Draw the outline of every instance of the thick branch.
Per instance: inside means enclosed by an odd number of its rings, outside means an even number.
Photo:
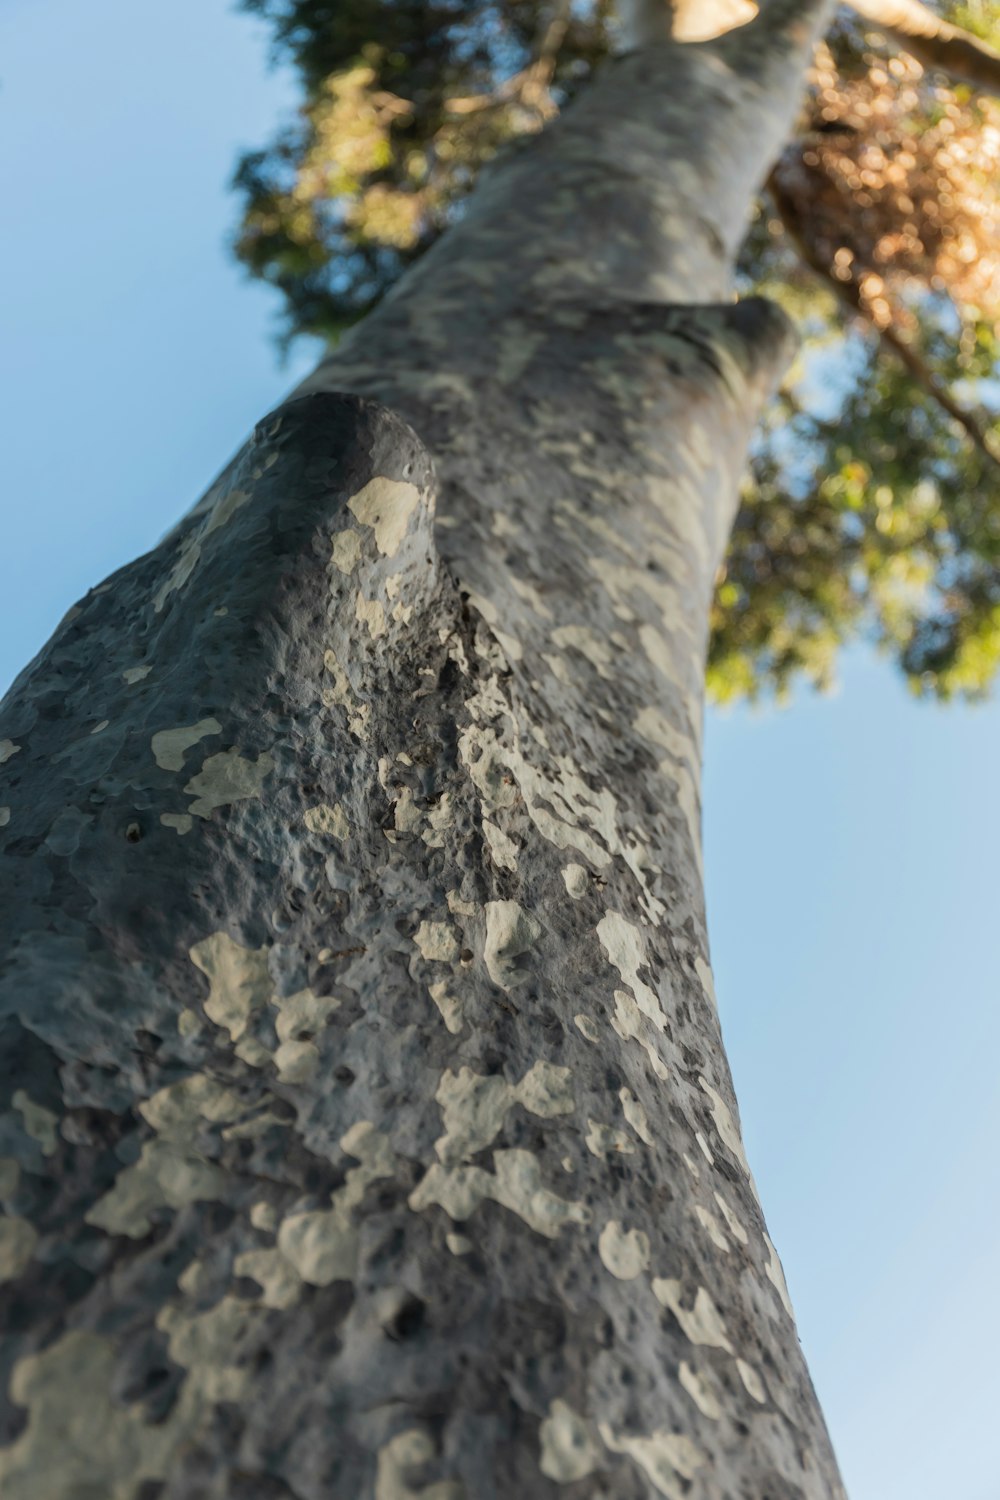
[[[987,459],[1000,467],[1000,456],[992,438],[974,415],[955,400],[944,381],[933,371],[914,346],[905,339],[892,325],[884,326],[875,320],[855,281],[842,281],[835,277],[828,262],[818,254],[798,230],[794,215],[773,173],[766,184],[776,210],[785,230],[805,264],[828,284],[852,313],[861,316],[880,337],[884,345],[900,359],[915,380],[962,429]]]
[[[970,83],[981,92],[1000,96],[1000,53],[973,34],[943,20],[918,0],[847,0],[853,9],[895,41],[925,67],[943,72],[954,78]]]

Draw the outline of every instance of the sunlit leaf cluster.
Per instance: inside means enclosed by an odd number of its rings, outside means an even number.
[[[800,128],[778,163],[747,239],[739,269],[740,287],[779,299],[804,330],[804,350],[755,444],[741,508],[713,607],[709,686],[720,699],[785,692],[797,678],[829,684],[842,643],[861,636],[891,653],[917,691],[943,696],[984,694],[1000,667],[1000,342],[1000,106],[921,72],[916,62],[871,43],[858,23],[843,14],[817,55]],[[244,207],[236,252],[252,272],[283,291],[287,337],[306,332],[333,339],[365,312],[460,212],[480,170],[510,141],[541,128],[588,80],[616,40],[612,0],[491,0],[477,4],[459,0],[242,0],[273,23],[277,56],[293,61],[305,86],[301,111],[269,147],[243,157],[236,179]],[[998,42],[996,10],[981,0],[948,9],[952,19]]]
[[[243,0],[244,6],[273,22],[277,55],[291,58],[303,78],[305,95],[298,117],[265,149],[245,154],[235,176],[244,211],[235,250],[252,272],[282,289],[289,334],[306,332],[332,338],[362,315],[448,225],[482,169],[508,141],[539,129],[589,77],[595,64],[607,54],[611,28],[609,0],[554,5],[543,0],[498,0],[494,3],[426,3],[410,0]]]

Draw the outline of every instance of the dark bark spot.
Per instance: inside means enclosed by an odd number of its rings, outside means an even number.
[[[424,1325],[426,1314],[426,1304],[417,1296],[408,1296],[391,1319],[383,1325],[387,1336],[395,1341],[401,1341],[414,1337]]]

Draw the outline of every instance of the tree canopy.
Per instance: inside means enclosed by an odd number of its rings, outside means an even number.
[[[798,125],[760,197],[738,268],[738,290],[772,296],[794,315],[804,333],[803,349],[756,441],[727,560],[717,580],[709,664],[709,689],[718,699],[785,691],[796,677],[828,684],[840,644],[862,635],[890,652],[918,694],[977,697],[987,693],[1000,661],[1000,439],[993,431],[1000,404],[1000,104],[979,88],[928,69],[854,13],[843,12],[815,56]],[[565,107],[623,38],[611,0],[553,4],[532,0],[241,0],[273,25],[276,58],[292,62],[303,83],[302,108],[268,146],[244,155],[234,178],[243,206],[235,250],[247,268],[284,294],[284,339],[308,332],[335,342],[454,221],[482,169]],[[1000,23],[985,0],[945,7],[948,21],[999,45]]]

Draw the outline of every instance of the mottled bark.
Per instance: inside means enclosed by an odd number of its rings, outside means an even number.
[[[826,1500],[843,1495],[743,1150],[714,1004],[702,899],[698,775],[707,608],[754,416],[789,352],[785,320],[764,302],[727,302],[729,267],[749,198],[788,122],[811,34],[771,22],[708,48],[661,46],[622,60],[556,128],[497,167],[458,227],[253,440],[171,538],[87,596],[11,692],[0,718],[8,943],[2,973],[6,1320],[0,1474],[4,1499],[504,1500],[565,1495],[573,1500]]]

